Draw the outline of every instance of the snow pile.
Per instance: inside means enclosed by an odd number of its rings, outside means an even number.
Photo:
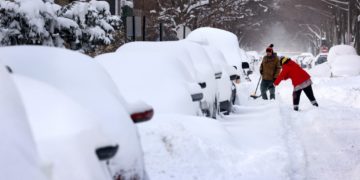
[[[360,56],[356,55],[340,55],[342,56],[337,56],[331,63],[331,71],[333,76],[356,76],[360,75]]]
[[[314,66],[312,69],[308,70],[311,76],[316,77],[330,77],[331,75],[331,71],[330,64],[327,62],[324,63],[319,65]]]
[[[210,119],[190,116],[157,114],[151,121],[138,125],[139,130],[145,155],[145,161],[148,173],[151,179],[231,179],[241,176],[241,172],[237,168],[240,163],[239,159],[244,155],[237,149],[232,137],[229,135],[220,122]]]
[[[313,80],[315,84],[316,92],[315,90],[315,95],[320,97],[321,98],[328,99],[335,103],[351,107],[360,108],[360,76],[356,76],[352,77],[348,77],[330,78],[314,78]]]

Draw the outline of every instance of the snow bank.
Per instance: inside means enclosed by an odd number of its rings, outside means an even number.
[[[328,55],[328,61],[331,63],[335,61],[337,57],[337,56],[346,55],[357,55],[355,48],[351,46],[347,45],[338,45],[336,46],[332,46],[334,47],[330,48]]]
[[[314,77],[330,77],[331,75],[331,71],[330,64],[327,62],[324,63],[319,65],[314,66],[312,69],[308,70],[311,76]]]
[[[151,179],[233,179],[242,175],[237,168],[238,160],[242,155],[235,146],[233,139],[224,128],[219,121],[206,118],[168,114],[164,115],[157,114],[152,120],[147,123],[138,125],[145,155],[145,161],[148,173]]]
[[[360,75],[360,56],[356,55],[340,55],[342,56],[338,56],[332,61],[331,62],[331,71],[333,76],[355,76]]]

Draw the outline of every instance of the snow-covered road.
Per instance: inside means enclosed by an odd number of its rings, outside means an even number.
[[[148,123],[140,124],[139,130],[145,155],[145,160],[147,171],[151,179],[204,179],[265,180],[358,180],[360,175],[360,77],[350,77],[346,78],[313,78],[314,84],[314,92],[320,105],[320,108],[313,107],[303,93],[300,104],[300,112],[293,111],[291,93],[293,88],[289,82],[282,83],[277,89],[277,101],[254,100],[249,98],[249,94],[255,89],[255,82],[247,83],[243,82],[239,89],[240,103],[236,108],[236,112],[219,120],[214,120],[206,118],[175,115],[157,115]]]
[[[242,151],[246,153],[248,158],[242,164],[248,168],[243,170],[242,179],[289,179],[293,180],[304,179],[312,180],[319,179],[335,180],[342,179],[360,179],[360,142],[357,137],[360,137],[360,118],[359,99],[360,95],[359,86],[359,82],[360,78],[347,78],[335,79],[323,78],[319,79],[315,78],[314,90],[320,104],[319,108],[313,107],[303,93],[300,112],[296,112],[292,110],[292,98],[291,96],[292,88],[289,82],[285,83],[277,89],[277,100],[266,102],[260,99],[253,100],[245,96],[241,96],[241,105],[237,108],[238,114],[232,115],[224,119],[223,123],[236,140],[239,147]],[[245,92],[252,89],[254,84],[249,84],[241,87],[241,92]]]

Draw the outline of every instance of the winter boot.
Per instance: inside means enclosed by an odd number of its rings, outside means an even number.
[[[313,101],[312,104],[314,106],[319,107],[318,103],[316,102],[318,101]]]
[[[299,111],[299,106],[297,105],[295,105],[294,108],[295,111]]]

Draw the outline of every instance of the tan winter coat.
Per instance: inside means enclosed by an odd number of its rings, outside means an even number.
[[[280,60],[279,60],[278,56],[274,55],[270,57],[266,56],[263,57],[263,60],[260,67],[260,71],[263,80],[269,80],[273,81],[279,75],[281,68],[280,64]]]

